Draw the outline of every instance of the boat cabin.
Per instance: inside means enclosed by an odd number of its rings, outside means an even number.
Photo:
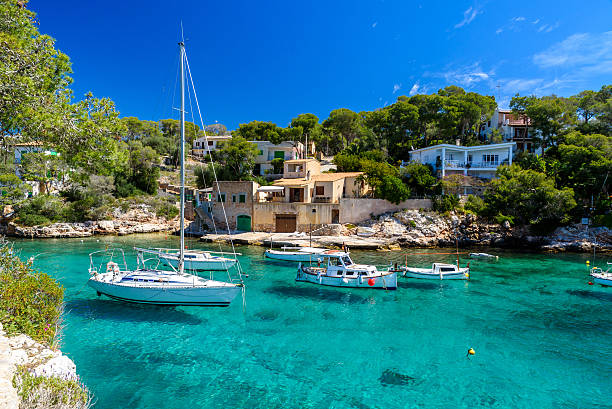
[[[330,250],[318,255],[317,254],[318,264],[319,267],[325,267],[326,273],[327,276],[336,277],[350,277],[365,276],[376,271],[376,267],[367,265],[358,265],[354,263],[347,252],[335,250]]]

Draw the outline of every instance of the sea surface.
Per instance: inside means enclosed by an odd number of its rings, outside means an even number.
[[[162,307],[127,304],[99,297],[87,285],[90,252],[113,246],[124,247],[130,265],[136,264],[132,246],[173,247],[179,240],[163,235],[49,240],[15,240],[14,245],[24,259],[35,255],[34,266],[58,279],[65,288],[66,310],[61,350],[75,361],[79,375],[95,395],[96,409],[135,408],[608,408],[612,407],[612,289],[589,285],[587,262],[593,255],[528,253],[488,250],[500,256],[499,262],[471,260],[471,281],[439,281],[400,279],[398,290],[339,289],[295,282],[296,265],[264,260],[262,247],[238,246],[241,265],[247,271],[245,305],[237,298],[230,307]],[[404,252],[356,252],[351,253],[356,262],[381,265],[405,260]],[[433,261],[454,261],[454,255],[407,255],[409,265],[426,266]],[[187,243],[192,248],[219,248],[192,240]],[[475,356],[466,357],[469,347],[475,349]],[[408,250],[435,253],[445,250]],[[603,257],[595,260],[599,265],[608,261]]]

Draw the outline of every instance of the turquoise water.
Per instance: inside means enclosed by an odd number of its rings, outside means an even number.
[[[612,289],[587,285],[586,255],[565,254],[557,255],[502,252],[499,262],[472,261],[471,281],[436,282],[403,279],[396,292],[326,288],[294,282],[295,266],[263,260],[261,247],[240,247],[242,264],[248,272],[245,312],[239,299],[227,308],[137,306],[98,298],[86,284],[89,252],[104,248],[110,243],[129,249],[134,245],[169,246],[176,239],[154,236],[73,240],[15,241],[24,258],[43,252],[35,260],[35,266],[59,279],[66,290],[66,318],[62,350],[74,360],[82,378],[96,396],[96,408],[413,408],[597,408],[612,407]],[[400,253],[352,252],[357,262],[383,264],[404,258]],[[432,257],[412,256],[412,264],[425,266]],[[467,360],[466,351],[474,347],[476,355]],[[451,262],[454,256],[434,256]]]

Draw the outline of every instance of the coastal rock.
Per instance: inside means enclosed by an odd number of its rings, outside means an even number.
[[[34,368],[32,372],[35,376],[56,377],[66,380],[77,380],[78,378],[76,372],[76,366],[71,359],[63,355],[49,359],[49,360],[45,363]]]
[[[124,212],[121,208],[117,207],[112,212],[114,220],[89,221],[82,223],[54,223],[47,226],[21,226],[11,221],[5,227],[3,233],[11,236],[33,238],[78,238],[89,237],[95,234],[111,234],[124,235],[138,233],[148,233],[166,231],[173,231],[178,229],[179,222],[178,217],[170,220],[157,216],[150,206],[141,204],[133,207]]]

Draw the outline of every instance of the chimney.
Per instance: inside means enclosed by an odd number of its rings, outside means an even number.
[[[461,142],[460,139],[456,139],[456,146],[461,146]]]

